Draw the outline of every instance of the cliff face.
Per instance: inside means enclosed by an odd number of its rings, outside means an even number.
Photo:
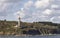
[[[52,23],[52,22],[33,22],[33,23],[26,23],[26,22],[21,22],[21,27],[18,28],[18,27],[15,27],[17,25],[17,21],[7,21],[5,20],[5,21],[0,21],[0,32],[2,32],[0,33],[2,35],[3,34],[3,35],[18,35],[18,34],[29,34],[29,35],[38,35],[39,34],[40,35],[40,34],[60,34],[60,24],[57,24],[57,23]],[[2,34],[1,33],[2,33]]]

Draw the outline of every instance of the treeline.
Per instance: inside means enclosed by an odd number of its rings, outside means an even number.
[[[23,34],[30,35],[36,35],[40,34],[38,35],[45,34],[60,34],[60,24],[49,22],[32,22],[34,23],[21,22],[21,26],[18,28],[19,27],[14,27],[18,24],[17,21],[12,21],[0,20],[0,35],[19,35]]]

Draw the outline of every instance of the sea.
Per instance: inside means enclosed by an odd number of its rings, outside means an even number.
[[[32,36],[0,36],[0,38],[60,38],[60,35],[49,35],[39,36],[41,35],[35,36],[36,35]]]

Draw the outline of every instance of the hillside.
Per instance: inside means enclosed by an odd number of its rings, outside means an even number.
[[[14,27],[18,24],[17,21],[12,21],[0,20],[0,35],[19,35],[23,34],[28,35],[35,35],[48,34],[60,34],[60,24],[49,22],[32,22],[34,23],[21,22],[21,26],[19,27]]]

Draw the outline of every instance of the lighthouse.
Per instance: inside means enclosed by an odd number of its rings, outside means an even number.
[[[20,15],[18,18],[18,27],[22,26],[20,24],[21,20],[20,19]]]
[[[21,17],[24,17],[21,15],[25,15],[23,13],[23,8],[21,8],[21,10],[17,12],[18,21],[18,25],[16,26],[21,27]]]

